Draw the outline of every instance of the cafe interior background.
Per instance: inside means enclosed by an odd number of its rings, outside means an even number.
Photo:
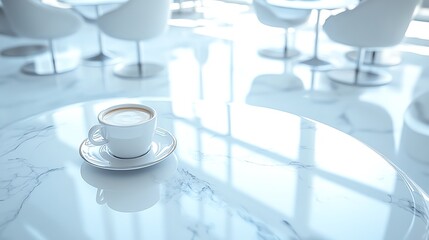
[[[58,69],[63,65],[70,64],[77,67],[72,70],[60,73],[38,75],[23,67],[29,62],[43,70],[52,71],[51,53],[47,47],[49,37],[25,37],[12,33],[13,29],[5,20],[4,8],[2,12],[0,26],[0,129],[33,115],[76,103],[111,98],[131,98],[140,97],[178,101],[200,101],[248,104],[287,112],[319,121],[342,131],[367,144],[401,169],[425,191],[429,192],[429,27],[428,4],[423,2],[416,10],[401,41],[393,46],[372,50],[376,60],[364,62],[366,68],[385,72],[391,77],[391,81],[375,86],[360,86],[335,82],[328,76],[331,71],[342,68],[354,68],[355,62],[351,54],[356,52],[356,47],[334,41],[324,30],[324,24],[330,17],[357,6],[321,10],[309,9],[308,18],[298,24],[291,24],[287,31],[289,50],[296,49],[300,55],[289,58],[267,56],[262,50],[268,48],[283,48],[285,39],[285,29],[264,24],[257,16],[253,2],[249,0],[208,0],[174,1],[170,3],[170,14],[167,30],[140,43],[142,62],[158,62],[162,67],[161,71],[149,77],[130,78],[121,76],[114,70],[122,63],[135,60],[137,56],[135,42],[110,36],[97,26],[97,19],[122,4],[115,3],[99,6],[71,5],[51,0],[46,0],[41,3],[68,10],[82,18],[82,24],[53,40],[53,51]],[[331,63],[326,67],[320,67],[302,62],[312,57],[315,51],[314,40],[318,26],[318,57]],[[31,54],[15,56],[11,48],[38,44]],[[105,61],[87,58],[101,53],[106,55]],[[42,24],[34,32],[49,32],[50,28]],[[285,10],[277,6],[279,12]],[[120,26],[130,28],[134,26]]]

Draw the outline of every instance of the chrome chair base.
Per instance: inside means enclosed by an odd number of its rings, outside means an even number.
[[[36,55],[44,53],[48,51],[48,47],[45,45],[37,44],[33,44],[35,45],[25,45],[8,48],[1,51],[1,56],[8,57],[23,57]]]
[[[340,69],[336,70],[332,70],[327,73],[327,76],[333,81],[337,83],[355,86],[369,87],[374,86],[379,86],[387,84],[392,81],[392,76],[387,72],[379,70],[374,69],[368,70],[361,70],[356,74],[355,69]]]
[[[158,64],[154,63],[143,63],[141,64],[135,63],[133,64],[120,64],[114,67],[114,74],[119,77],[126,78],[133,78],[137,79],[148,78],[152,77],[156,75],[164,69],[164,67]],[[139,70],[139,66],[140,64],[140,68]]]
[[[332,69],[333,65],[329,62],[321,59],[316,56],[313,56],[312,58],[299,62],[302,64],[307,65],[312,68],[312,70],[322,71],[326,71]]]
[[[261,56],[270,58],[279,59],[287,59],[295,57],[299,55],[301,53],[295,49],[288,49],[286,53],[285,54],[284,49],[280,48],[266,48],[264,49],[260,49],[258,52]]]
[[[122,60],[119,57],[113,56],[110,55],[102,52],[99,53],[93,56],[85,58],[84,60],[84,64],[88,66],[99,67],[113,65],[118,63]]]
[[[371,65],[383,67],[387,67],[399,65],[402,62],[400,54],[401,55],[399,51],[383,50],[376,50],[372,51],[366,51],[365,56],[363,64],[367,65]],[[356,61],[357,55],[357,51],[351,51],[347,53],[346,54],[346,58],[350,60],[351,61]]]

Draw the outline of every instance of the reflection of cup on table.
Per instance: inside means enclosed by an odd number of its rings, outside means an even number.
[[[81,175],[85,182],[97,189],[95,197],[96,202],[100,205],[106,205],[113,210],[121,212],[136,212],[148,209],[155,205],[160,199],[160,191],[162,182],[166,181],[172,177],[176,172],[177,168],[177,158],[173,153],[161,163],[142,169],[129,171],[116,171],[94,168],[87,164],[81,164]]]
[[[141,156],[147,153],[150,149],[157,122],[157,116],[156,111],[152,108],[144,105],[134,104],[124,104],[111,107],[104,110],[99,113],[98,118],[99,124],[94,126],[89,130],[88,137],[89,141],[96,146],[100,146],[106,144],[111,154],[119,158],[133,158]]]
[[[112,209],[122,212],[131,212],[142,211],[151,207],[159,201],[160,197],[160,186],[157,184],[148,184],[148,181],[143,181],[139,189],[140,190],[135,190],[119,189],[113,190],[97,189],[96,202],[101,205],[106,204]]]

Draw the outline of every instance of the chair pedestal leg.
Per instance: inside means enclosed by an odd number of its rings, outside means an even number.
[[[376,69],[367,69],[363,66],[364,56],[364,51],[360,48],[357,60],[356,67],[353,69],[343,69],[333,70],[329,71],[327,75],[332,81],[343,84],[357,86],[378,86],[387,84],[391,82],[392,76],[388,72]]]
[[[317,13],[315,29],[314,49],[313,57],[309,59],[302,61],[301,64],[304,64],[309,66],[313,69],[317,70],[321,70],[330,69],[331,67],[331,63],[327,61],[320,59],[318,55],[319,55],[319,51],[318,47],[319,41],[320,21],[321,9],[317,9]]]
[[[143,77],[143,71],[142,67],[141,54],[140,44],[137,40],[136,44],[137,54],[137,59],[138,75],[139,77]]]
[[[59,73],[57,71],[57,67],[55,58],[53,44],[52,39],[50,39],[49,42],[49,46],[51,58],[53,70],[53,73],[55,74]]]
[[[46,59],[39,59],[37,58],[32,62],[25,64],[21,69],[22,72],[29,75],[35,75],[39,76],[52,75],[64,73],[74,70],[79,66],[79,60],[80,56],[74,56],[70,54],[64,57],[58,61],[55,53],[52,38],[49,41],[49,52],[50,58],[48,62]]]
[[[140,44],[137,40],[136,45],[137,63],[125,64],[120,64],[114,67],[114,74],[119,77],[126,78],[135,79],[139,79],[152,77],[159,73],[159,72],[163,70],[163,66],[160,65],[155,63],[143,63],[141,59],[141,53]]]
[[[97,35],[98,51],[95,55],[88,57],[87,56],[84,60],[86,65],[91,66],[97,67],[104,66],[112,65],[118,63],[121,59],[115,56],[112,56],[105,51],[103,44],[102,38],[102,34],[97,25],[96,27]],[[95,5],[96,20],[100,17],[101,13],[100,12],[99,5]]]
[[[288,59],[293,58],[299,55],[300,53],[299,51],[295,49],[291,49],[288,45],[288,29],[285,29],[285,33],[284,44],[283,48],[265,48],[258,51],[260,55],[265,57],[277,59]]]
[[[385,50],[372,50],[367,52],[367,54],[365,54],[364,63],[365,65],[369,65],[382,67],[386,67],[395,66],[400,64],[402,60],[401,58],[401,54],[399,51]],[[355,51],[351,51],[347,53],[346,54],[346,58],[352,61],[355,61],[357,56],[357,52]]]
[[[328,77],[334,82],[348,85],[361,86],[363,87],[368,86],[379,86],[387,84],[391,82],[392,76],[386,72],[381,70],[361,71],[356,75],[355,69],[342,69],[338,70],[333,70],[328,72]],[[355,81],[357,77],[357,82]]]

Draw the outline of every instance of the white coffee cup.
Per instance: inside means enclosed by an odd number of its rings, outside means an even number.
[[[89,130],[88,137],[89,140],[92,144],[97,146],[106,145],[110,153],[116,157],[121,158],[135,158],[143,155],[150,151],[153,135],[154,135],[157,123],[157,114],[155,110],[148,106],[137,104],[123,104],[110,107],[100,112],[98,116],[98,120],[100,124],[94,126]]]

